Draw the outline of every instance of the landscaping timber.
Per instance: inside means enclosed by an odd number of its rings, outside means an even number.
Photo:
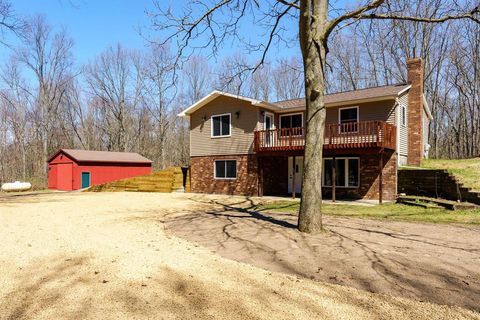
[[[458,202],[441,199],[419,196],[399,196],[397,200],[398,203],[423,207],[424,208],[431,208],[435,209],[444,208],[450,210],[468,210],[475,209],[478,207],[473,204],[465,202]]]

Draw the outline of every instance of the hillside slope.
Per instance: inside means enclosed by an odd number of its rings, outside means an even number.
[[[480,191],[480,158],[474,158],[470,159],[450,160],[434,159],[423,160],[422,165],[423,168],[432,169],[440,169],[448,171],[450,174],[454,175],[456,179],[466,187],[476,191]]]

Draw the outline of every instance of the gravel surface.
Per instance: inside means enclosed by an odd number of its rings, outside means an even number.
[[[212,205],[199,200],[199,196],[173,194],[110,193],[56,193],[24,196],[0,196],[0,263],[1,267],[0,290],[0,319],[480,319],[480,314],[460,308],[443,306],[379,294],[370,293],[347,287],[265,270],[223,258],[206,248],[175,236],[165,228],[165,222],[194,213],[202,213],[212,209]]]
[[[211,207],[207,210],[173,218],[166,222],[167,228],[173,231],[175,235],[209,248],[222,256],[273,271],[277,271],[335,284],[341,284],[372,292],[382,293],[436,303],[459,306],[480,312],[480,227],[451,224],[418,223],[326,216],[324,220],[326,232],[318,235],[303,234],[296,230],[297,215],[284,213],[259,212],[252,210],[252,198],[218,199],[197,199],[201,203],[210,203]]]

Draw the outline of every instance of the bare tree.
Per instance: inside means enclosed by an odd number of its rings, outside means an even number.
[[[131,115],[140,102],[141,87],[138,83],[137,74],[135,74],[130,53],[119,44],[117,46],[108,48],[85,68],[85,75],[94,104],[97,109],[98,115],[103,121],[101,128],[108,139],[107,146],[107,150],[122,151],[127,151],[131,145],[133,137],[132,133],[129,129],[131,128]]]
[[[184,93],[187,100],[188,100],[188,104],[192,104],[200,99],[207,94],[209,90],[211,90],[212,86],[210,77],[212,72],[211,68],[208,62],[204,57],[198,56],[192,56],[185,64],[183,70],[183,86],[185,89]]]
[[[274,84],[276,100],[286,100],[299,98],[303,96],[304,83],[303,82],[303,69],[302,64],[299,58],[293,57],[289,60],[285,59],[280,59],[276,67],[272,72],[273,76],[273,84]]]
[[[47,168],[46,164],[48,155],[53,152],[56,147],[53,143],[55,120],[56,114],[63,99],[69,83],[73,79],[72,70],[73,60],[71,52],[73,46],[73,42],[67,35],[65,31],[57,33],[53,33],[52,29],[42,16],[36,16],[28,22],[24,35],[24,45],[17,52],[18,59],[32,73],[35,80],[35,84],[31,93],[35,100],[36,118],[38,122],[38,126],[41,148],[41,155],[39,159],[44,178],[47,174]]]
[[[149,115],[154,119],[153,130],[155,134],[155,146],[152,150],[152,157],[157,160],[156,166],[163,169],[166,165],[166,153],[165,143],[167,138],[167,134],[170,129],[171,123],[171,105],[175,98],[175,89],[172,85],[174,76],[173,69],[171,62],[174,57],[170,52],[168,47],[154,45],[143,61],[137,58],[135,64],[142,82],[143,94],[143,101],[148,111]]]
[[[299,24],[298,34],[304,67],[306,108],[306,136],[301,204],[298,224],[299,230],[306,232],[319,232],[322,228],[321,205],[321,191],[322,161],[323,141],[326,112],[324,103],[326,60],[329,49],[328,41],[332,33],[346,25],[372,19],[406,21],[426,23],[438,23],[450,20],[467,19],[479,23],[479,9],[478,4],[463,8],[455,2],[444,2],[439,10],[434,15],[424,15],[420,12],[410,15],[393,3],[383,0],[373,0],[359,6],[353,10],[331,10],[328,0],[273,0],[260,3],[248,0],[221,0],[212,2],[202,1],[191,2],[179,16],[170,10],[166,10],[157,2],[158,13],[153,16],[152,26],[158,30],[170,32],[165,41],[176,40],[178,45],[177,63],[200,48],[208,48],[212,54],[218,53],[218,48],[233,39],[238,43],[247,45],[250,49],[255,48],[262,52],[262,57],[255,66],[241,68],[245,70],[255,70],[263,63],[268,52],[272,45],[288,38],[284,33],[283,22],[288,18],[297,20]],[[254,46],[238,32],[239,21],[250,19],[249,23],[261,23],[266,29],[265,33],[267,36]],[[410,4],[415,7],[413,0]]]
[[[8,123],[12,132],[13,142],[17,152],[10,153],[10,157],[20,153],[19,161],[21,169],[21,175],[22,179],[26,179],[26,168],[27,162],[26,158],[28,119],[28,113],[31,112],[31,104],[30,93],[26,82],[21,75],[19,63],[15,56],[12,56],[9,62],[3,68],[0,76],[3,82],[6,86],[5,90],[0,94],[1,102],[5,109],[4,114],[6,117],[5,129]]]

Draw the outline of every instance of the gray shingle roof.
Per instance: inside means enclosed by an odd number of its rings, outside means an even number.
[[[363,89],[342,92],[325,95],[325,103],[328,104],[358,100],[375,98],[387,96],[394,96],[398,94],[409,86],[408,84],[395,84],[397,85],[382,86]],[[294,108],[305,107],[305,99],[304,98],[300,99],[296,99],[274,102],[274,104],[278,105],[286,109],[290,108]]]

